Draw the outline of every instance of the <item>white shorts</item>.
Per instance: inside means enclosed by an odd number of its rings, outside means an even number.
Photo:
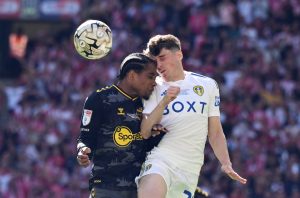
[[[135,178],[135,182],[139,188],[139,181],[142,177],[151,174],[158,174],[162,176],[166,184],[167,188],[167,194],[166,198],[192,198],[196,189],[198,181],[199,174],[194,174],[178,168],[173,164],[164,159],[161,155],[157,154],[149,153],[146,160],[143,165],[139,176]]]

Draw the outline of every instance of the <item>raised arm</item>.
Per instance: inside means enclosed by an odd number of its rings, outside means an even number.
[[[176,98],[180,91],[180,87],[170,86],[167,91],[166,95],[163,98],[150,114],[145,114],[143,115],[143,119],[141,125],[141,134],[144,139],[147,139],[152,135],[151,130],[152,132],[152,128],[155,124],[159,124],[162,118],[163,113],[165,108],[170,102]]]

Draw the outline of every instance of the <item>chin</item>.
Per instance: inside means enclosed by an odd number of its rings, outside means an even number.
[[[150,96],[144,96],[142,97],[144,100],[148,100]]]

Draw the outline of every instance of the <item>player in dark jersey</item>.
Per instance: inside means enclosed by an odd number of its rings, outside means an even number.
[[[155,61],[140,53],[135,53],[126,57],[121,64],[119,79],[119,83],[95,91],[87,98],[83,109],[80,135],[78,139],[77,150],[77,160],[80,165],[87,167],[92,159],[94,165],[89,183],[91,193],[90,197],[103,198],[133,198],[137,196],[137,191],[134,179],[139,173],[141,165],[144,160],[148,144],[148,140],[144,140],[140,134],[140,126],[143,107],[141,97],[147,99],[153,91],[157,74]]]

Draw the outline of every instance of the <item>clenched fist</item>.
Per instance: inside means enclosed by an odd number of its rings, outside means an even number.
[[[80,149],[77,155],[77,160],[79,164],[80,165],[86,167],[90,165],[91,161],[90,162],[88,154],[91,153],[91,149],[88,147],[84,147]]]
[[[165,105],[167,105],[177,97],[180,91],[180,87],[176,86],[170,86],[167,90],[167,92],[163,99]]]

